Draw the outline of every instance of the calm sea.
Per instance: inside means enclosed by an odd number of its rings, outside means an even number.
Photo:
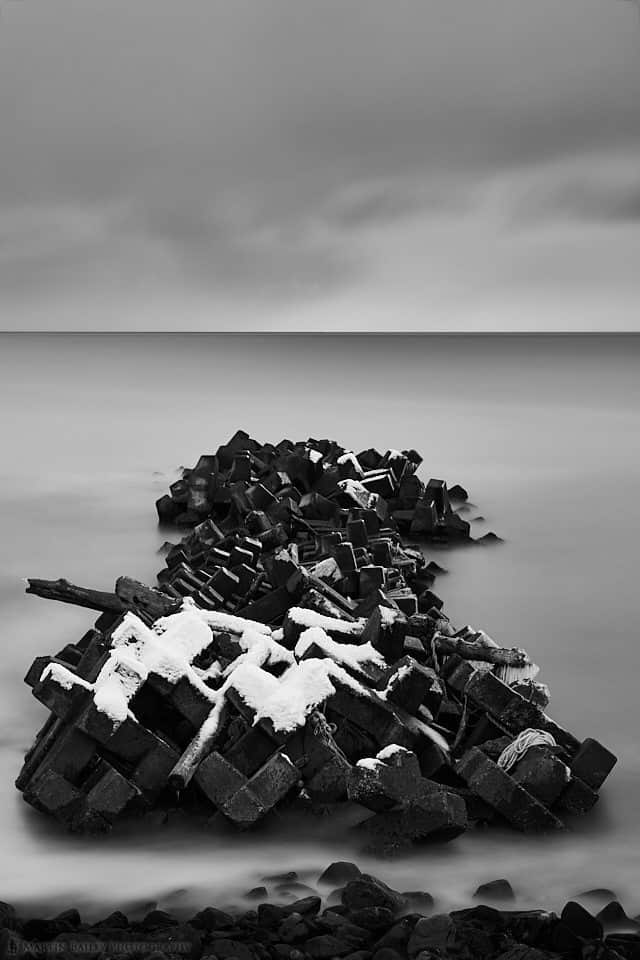
[[[563,839],[527,839],[515,834],[481,833],[370,868],[402,889],[428,889],[445,904],[465,902],[478,882],[505,875],[524,903],[555,905],[586,887],[612,886],[633,913],[640,910],[640,769],[638,687],[640,672],[638,549],[640,521],[640,337],[191,336],[7,335],[0,337],[1,465],[0,848],[5,859],[0,897],[14,902],[79,903],[91,914],[110,904],[158,902],[163,908],[230,897],[273,868],[317,868],[357,852],[352,839],[335,836],[328,821],[312,826],[286,825],[266,836],[220,838],[180,826],[121,832],[100,840],[69,838],[28,808],[12,785],[24,751],[46,714],[21,680],[33,657],[75,640],[92,624],[92,614],[24,596],[23,576],[62,577],[107,590],[121,572],[151,581],[161,562],[153,503],[180,469],[213,450],[240,426],[261,440],[329,436],[352,448],[416,446],[424,456],[423,474],[461,483],[471,492],[476,535],[492,528],[506,539],[504,545],[434,553],[451,571],[436,584],[454,622],[483,628],[503,645],[524,646],[542,667],[542,677],[552,688],[552,716],[581,736],[601,739],[621,757],[595,812]]]

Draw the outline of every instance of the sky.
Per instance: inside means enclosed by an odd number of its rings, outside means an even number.
[[[127,0],[0,0],[0,328],[7,330],[640,330],[640,6],[625,0]]]

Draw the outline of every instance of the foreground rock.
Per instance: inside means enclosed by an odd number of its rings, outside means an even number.
[[[214,454],[204,456],[156,504],[161,521],[193,528],[169,550],[155,590],[122,576],[112,593],[78,587],[65,581],[29,580],[28,592],[101,611],[94,628],[55,655],[36,658],[25,680],[51,714],[28,754],[16,784],[30,804],[77,832],[107,831],[120,816],[179,806],[203,818],[221,817],[241,828],[251,827],[276,808],[292,802],[316,810],[347,802],[360,807],[363,844],[388,854],[412,843],[453,839],[475,822],[505,821],[522,831],[562,829],[566,816],[589,811],[616,758],[593,738],[581,741],[547,716],[548,689],[534,679],[539,671],[522,649],[500,647],[482,631],[452,627],[432,586],[441,569],[403,536],[440,543],[469,539],[469,525],[453,511],[445,482],[416,477],[421,458],[415,451],[352,454],[329,440],[259,445],[241,431]]]
[[[54,917],[21,918],[8,903],[0,911],[0,948],[3,956],[61,953],[86,956],[183,957],[237,958],[243,960],[309,960],[338,957],[353,960],[433,960],[450,957],[465,960],[590,960],[632,960],[640,954],[640,933],[629,929],[629,921],[619,903],[611,906],[608,928],[577,902],[568,902],[559,913],[540,910],[504,910],[481,904],[447,914],[437,912],[429,893],[401,893],[350,864],[332,864],[318,880],[319,887],[327,878],[350,877],[341,890],[339,902],[329,905],[318,894],[285,904],[266,897],[253,908],[239,913],[209,905],[186,919],[156,909],[134,922],[120,910],[93,924],[83,922],[77,910],[71,909]],[[626,925],[622,933],[614,923],[613,913]],[[496,894],[496,884],[486,884],[490,900]],[[507,882],[499,881],[502,894]]]

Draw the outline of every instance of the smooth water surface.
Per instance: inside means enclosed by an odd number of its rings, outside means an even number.
[[[451,572],[436,585],[454,622],[483,628],[502,644],[524,646],[540,665],[552,692],[551,714],[581,737],[596,736],[618,754],[621,761],[605,786],[600,806],[567,837],[531,838],[493,832],[469,834],[442,848],[424,848],[406,859],[369,866],[401,889],[428,889],[446,902],[464,902],[479,881],[508,876],[523,902],[558,906],[562,899],[590,887],[613,886],[630,910],[639,910],[640,800],[637,688],[639,672],[637,549],[640,526],[640,337],[613,337],[83,336],[15,336],[0,337],[2,464],[0,468],[1,602],[0,712],[0,843],[4,864],[1,899],[84,904],[90,914],[111,903],[158,901],[164,907],[230,897],[273,868],[312,868],[357,853],[353,841],[335,837],[329,821],[240,837],[216,838],[186,827],[121,831],[100,840],[69,837],[25,805],[13,784],[22,756],[46,714],[21,680],[33,657],[75,641],[93,623],[92,613],[25,596],[21,577],[65,578],[106,590],[122,572],[151,582],[161,562],[154,504],[182,464],[190,465],[242,427],[261,440],[330,436],[355,449],[416,446],[424,455],[423,478],[434,476],[465,485],[485,522],[474,523],[476,535],[493,528],[506,539],[504,545],[432,553]]]

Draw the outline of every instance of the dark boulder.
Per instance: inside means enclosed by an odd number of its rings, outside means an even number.
[[[346,861],[337,861],[330,864],[323,872],[318,879],[319,884],[329,885],[333,887],[341,886],[361,876],[361,872],[358,866],[354,863]]]
[[[318,914],[320,910],[322,901],[320,897],[314,894],[295,901],[284,908],[288,914],[296,913],[306,918],[312,917]]]
[[[304,952],[314,960],[330,960],[334,957],[343,957],[352,952],[352,945],[348,942],[338,937],[328,934],[310,938],[304,946]]]
[[[429,893],[425,891],[406,891],[401,894],[406,901],[408,909],[416,913],[425,913],[432,910],[435,902],[433,896]]]
[[[639,928],[640,924],[636,921],[628,917],[623,907],[617,900],[613,900],[606,905],[603,909],[598,912],[596,918],[602,925],[604,930],[608,932],[615,931],[624,932],[630,932]]]
[[[412,933],[418,921],[418,917],[405,917],[397,922],[387,931],[382,936],[375,944],[375,949],[390,948],[397,951],[406,952],[406,948]]]
[[[366,906],[349,912],[349,917],[353,923],[369,931],[378,932],[389,928],[394,920],[394,912],[389,908],[382,906]]]
[[[406,953],[402,953],[390,947],[383,947],[376,950],[373,956],[372,960],[405,960]]]
[[[229,914],[214,907],[208,907],[197,913],[189,922],[194,928],[208,931],[221,930],[231,928],[234,924],[234,918]]]
[[[94,929],[125,929],[129,927],[129,921],[126,915],[120,911],[115,911],[104,919],[92,925]]]
[[[310,937],[311,928],[309,924],[304,920],[300,914],[294,913],[285,919],[278,929],[277,935],[283,943],[290,944],[306,941]]]
[[[164,911],[156,909],[151,911],[146,915],[141,923],[141,928],[146,931],[162,929],[179,925],[176,918]]]
[[[569,901],[563,909],[560,918],[561,922],[566,926],[577,936],[585,940],[602,940],[603,932],[602,924],[581,905],[574,901]]]
[[[80,927],[81,923],[81,917],[79,911],[75,908],[70,908],[60,913],[54,918],[54,922],[60,925],[64,925],[67,929],[76,929]]]
[[[406,901],[400,893],[393,890],[381,881],[369,875],[363,874],[358,878],[348,882],[342,892],[342,904],[351,911],[372,907],[380,907],[388,910],[394,915],[400,912],[406,905]]]
[[[422,951],[439,951],[439,955],[446,956],[447,947],[454,930],[454,924],[451,918],[445,913],[428,918],[420,919],[415,926],[407,944],[407,953],[410,958],[417,957]]]
[[[213,942],[210,946],[206,947],[203,956],[215,957],[219,960],[252,960],[256,960],[256,951],[249,945],[240,941],[228,939],[220,939]]]
[[[268,896],[268,889],[264,886],[258,886],[251,889],[244,894],[245,898],[252,900],[265,900]]]
[[[510,901],[516,898],[512,887],[508,880],[504,879],[498,879],[479,885],[473,896],[476,899],[480,899],[494,902],[499,901]]]

